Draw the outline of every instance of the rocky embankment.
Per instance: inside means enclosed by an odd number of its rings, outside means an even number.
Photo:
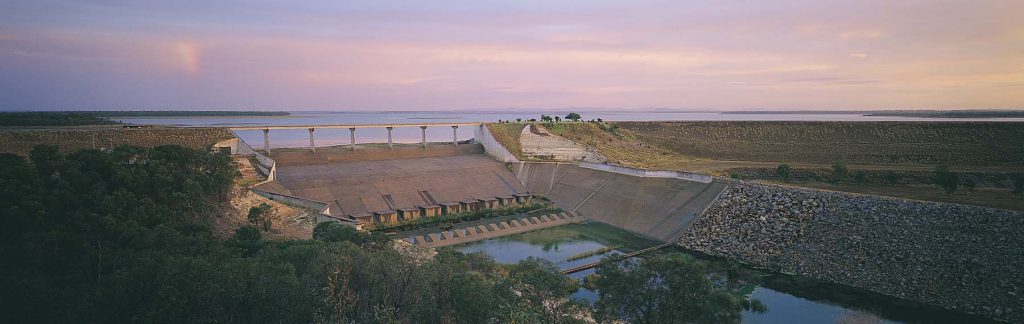
[[[93,129],[39,130],[10,130],[0,131],[0,152],[26,155],[38,144],[56,145],[64,153],[69,153],[84,149],[109,149],[123,145],[127,145],[147,147],[163,145],[178,145],[194,148],[203,148],[234,137],[228,130],[221,128],[154,128],[132,129],[113,128]]]
[[[705,214],[695,221],[681,238],[681,245],[694,250],[738,260],[755,265],[867,289],[881,293],[946,308],[1012,321],[1024,321],[1024,248],[1024,213],[1005,210],[954,204],[926,202],[738,182],[731,185]]]

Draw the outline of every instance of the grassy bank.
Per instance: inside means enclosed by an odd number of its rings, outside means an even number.
[[[493,137],[503,146],[520,160],[526,160],[521,150],[520,135],[526,124],[524,123],[489,123],[487,126]]]

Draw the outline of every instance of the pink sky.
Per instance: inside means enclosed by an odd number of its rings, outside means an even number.
[[[0,104],[0,110],[57,109],[278,109],[301,110],[432,110],[591,107],[626,109],[935,109],[1024,108],[1024,1],[787,1],[426,1],[126,1],[14,1],[0,3]]]

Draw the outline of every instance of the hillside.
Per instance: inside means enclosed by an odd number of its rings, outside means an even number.
[[[679,154],[707,159],[765,162],[799,162],[829,164],[839,161],[855,164],[948,164],[952,166],[1024,166],[1024,123],[948,122],[727,122],[618,122],[613,124],[629,131],[641,141],[662,147]]]

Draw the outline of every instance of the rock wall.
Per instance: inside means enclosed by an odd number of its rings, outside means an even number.
[[[235,137],[230,131],[222,128],[153,128],[133,129],[113,128],[91,129],[46,130],[10,130],[0,131],[0,152],[27,155],[37,144],[47,144],[56,145],[64,153],[69,153],[84,149],[108,149],[119,146],[126,145],[149,147],[163,145],[178,145],[194,148],[204,148]]]
[[[889,198],[736,182],[732,184],[708,210],[688,228],[679,243],[687,248],[760,266],[867,289],[885,294],[951,309],[1017,322],[1024,320],[1024,240],[1024,213],[998,209],[952,204],[903,200]]]

